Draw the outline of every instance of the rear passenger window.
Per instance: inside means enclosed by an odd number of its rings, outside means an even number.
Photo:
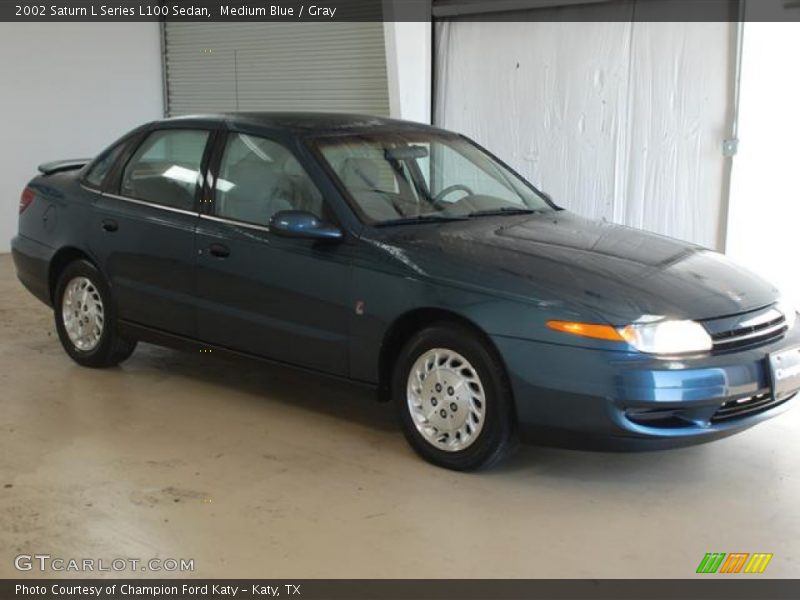
[[[128,140],[126,140],[105,151],[94,160],[89,167],[84,178],[85,183],[92,187],[99,188],[101,187],[107,175],[112,167],[116,162],[126,145]]]
[[[157,131],[148,136],[129,161],[123,173],[120,191],[122,195],[160,205],[186,210],[193,210],[196,190],[201,178],[201,163],[210,132],[204,131],[178,129]]]
[[[322,218],[322,196],[293,154],[285,146],[264,138],[239,133],[229,135],[220,167],[216,185],[215,215],[233,220],[266,226],[277,212],[285,210],[302,210]]]

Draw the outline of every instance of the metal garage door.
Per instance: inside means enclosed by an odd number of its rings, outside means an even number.
[[[716,248],[723,247],[729,161],[723,155],[723,143],[732,131],[736,25],[724,22],[643,22],[631,19],[633,9],[664,7],[663,0],[595,4],[560,8],[556,19],[538,14],[538,21],[519,11],[502,15],[474,14],[474,10],[489,3],[442,0],[436,1],[435,123],[466,133],[491,149],[555,198],[557,203],[580,214],[651,230]],[[625,17],[613,22],[597,18],[601,4],[612,5]],[[496,2],[495,7],[522,6],[522,2]]]
[[[169,22],[164,25],[163,35],[167,113],[171,116],[203,112],[281,110],[338,111],[385,115],[390,114],[383,27],[381,22],[339,22],[331,23],[303,22],[219,23]]]

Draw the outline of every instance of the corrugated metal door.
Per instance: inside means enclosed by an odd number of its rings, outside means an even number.
[[[384,116],[390,113],[383,26],[381,22],[288,23],[284,22],[220,23],[164,23],[164,45],[167,113],[172,116],[195,113],[229,111],[296,110],[354,112]]]

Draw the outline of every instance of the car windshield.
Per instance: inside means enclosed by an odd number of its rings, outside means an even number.
[[[523,180],[468,140],[453,134],[406,132],[364,135],[349,135],[318,139],[316,143],[323,157],[346,189],[362,216],[370,223],[376,226],[473,218],[554,210],[551,204]]]

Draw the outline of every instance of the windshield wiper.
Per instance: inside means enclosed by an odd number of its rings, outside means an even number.
[[[509,207],[503,207],[503,208],[475,211],[468,214],[468,217],[498,216],[505,215],[514,215],[533,214],[542,211],[538,211],[533,209]]]
[[[404,217],[381,222],[375,224],[375,227],[383,227],[401,225],[425,223],[460,221],[466,220],[467,216],[449,216],[443,215],[429,214],[427,215],[420,215],[412,217]]]

